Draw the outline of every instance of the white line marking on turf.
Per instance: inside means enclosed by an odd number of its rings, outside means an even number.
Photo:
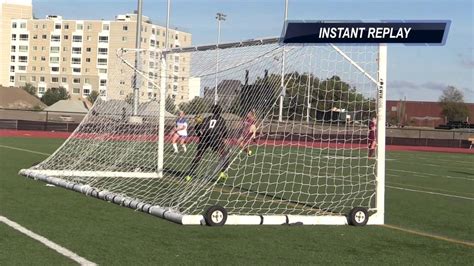
[[[470,181],[474,181],[474,179],[472,178],[468,178],[455,176],[443,175],[438,175],[429,173],[425,173],[412,171],[403,170],[395,169],[387,169],[387,171],[404,172],[404,173],[417,174],[421,177],[431,176],[436,177],[446,178],[451,179],[458,179]]]
[[[10,220],[4,216],[0,216],[0,222],[2,222],[16,230],[40,242],[46,246],[63,255],[75,261],[81,265],[96,265],[95,263],[88,260],[61,246],[51,241],[46,238],[31,231],[27,229],[15,222]]]
[[[423,193],[435,195],[438,195],[448,197],[457,198],[461,199],[472,200],[474,201],[474,198],[461,196],[454,195],[448,194],[443,193],[435,192],[420,190],[406,188],[398,187],[394,186],[386,185],[386,187],[394,189],[402,190],[406,191]]]
[[[9,146],[4,145],[0,145],[0,147],[16,150],[28,152],[42,155],[48,155],[48,156],[52,154],[50,154],[41,152],[25,149]]]

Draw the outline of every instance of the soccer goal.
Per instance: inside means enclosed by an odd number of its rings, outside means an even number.
[[[385,105],[386,45],[291,45],[281,43],[278,37],[225,44],[160,50],[121,49],[111,70],[107,96],[98,100],[79,126],[57,151],[38,165],[19,171],[24,175],[180,223],[217,225],[230,224],[383,224],[384,220]],[[140,85],[139,104],[135,106],[130,96],[134,85]],[[370,134],[376,134],[376,154],[370,154],[368,147],[375,138]],[[177,133],[177,125],[185,125],[186,133]],[[140,64],[135,63],[139,54]]]

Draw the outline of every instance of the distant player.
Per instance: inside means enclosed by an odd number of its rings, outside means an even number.
[[[186,118],[185,117],[185,113],[182,111],[179,112],[179,117],[176,122],[176,124],[172,138],[173,148],[174,148],[174,152],[177,153],[179,152],[177,144],[178,142],[180,143],[185,153],[187,150],[185,142],[188,135],[187,129],[188,127],[188,123]]]
[[[221,117],[221,109],[219,105],[214,105],[212,108],[212,115],[206,118],[199,124],[195,128],[197,135],[200,139],[196,149],[196,153],[194,159],[192,160],[191,167],[189,171],[189,175],[185,177],[186,181],[190,181],[195,174],[197,168],[205,152],[209,149],[219,154],[222,162],[220,169],[219,179],[223,180],[227,179],[227,175],[225,172],[229,163],[228,156],[228,151],[225,144],[225,140],[228,134],[228,131],[225,120]]]
[[[376,117],[373,117],[371,121],[369,123],[368,142],[368,157],[370,158],[374,158],[376,147],[376,125],[377,121]]]
[[[252,152],[250,148],[250,144],[256,137],[256,130],[257,132],[256,123],[256,115],[254,110],[250,110],[252,111],[249,111],[243,122],[241,135],[240,136],[238,142],[241,149],[245,151],[248,156],[252,156]]]

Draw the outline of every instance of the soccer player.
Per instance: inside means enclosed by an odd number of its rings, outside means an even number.
[[[243,125],[241,135],[238,141],[240,148],[246,152],[248,156],[252,156],[252,152],[250,148],[250,142],[254,140],[256,137],[256,130],[257,132],[256,123],[256,115],[254,110],[250,110],[252,111],[249,111],[243,122]]]
[[[185,177],[186,181],[190,181],[195,174],[195,172],[203,156],[208,149],[218,153],[220,156],[220,170],[219,179],[223,180],[227,179],[227,174],[225,171],[229,165],[228,150],[225,144],[225,140],[228,134],[228,130],[225,121],[221,115],[221,107],[215,104],[212,108],[212,115],[204,119],[201,124],[197,125],[195,129],[199,138],[199,142],[196,149],[196,153],[194,158],[192,161],[188,176]]]
[[[371,121],[369,123],[368,142],[368,157],[370,158],[374,158],[376,146],[376,121],[377,123],[376,117],[373,117]]]
[[[176,122],[176,126],[173,133],[172,140],[174,150],[175,154],[179,152],[177,144],[178,140],[182,147],[184,152],[188,151],[187,150],[185,142],[188,135],[187,131],[188,125],[187,119],[185,117],[185,113],[182,111],[179,112],[179,117]]]

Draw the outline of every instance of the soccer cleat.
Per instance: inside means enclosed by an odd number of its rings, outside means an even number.
[[[218,181],[222,181],[223,182],[227,180],[228,178],[228,174],[224,172],[221,172],[218,177]]]
[[[189,175],[185,177],[185,180],[189,182],[190,181],[192,180],[192,176]]]
[[[247,154],[248,156],[252,156],[253,154],[254,153],[250,150],[248,150]]]

